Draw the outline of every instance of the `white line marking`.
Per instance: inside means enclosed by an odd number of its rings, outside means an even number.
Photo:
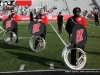
[[[87,22],[88,25],[95,26],[95,25],[88,23]],[[64,29],[65,27],[64,22],[63,24]],[[99,27],[100,27],[100,26],[96,26]]]
[[[88,23],[87,22],[88,25],[95,26],[95,25]],[[100,26],[96,26],[99,27],[100,27]]]
[[[30,37],[19,37],[19,39],[28,38],[32,38]]]
[[[1,33],[5,31],[1,31],[0,33]]]
[[[5,30],[0,26],[0,28],[3,32]]]
[[[50,63],[50,69],[54,69],[54,64],[52,63]]]
[[[0,25],[1,32],[0,30],[0,34],[1,33],[5,31]]]
[[[0,72],[1,73],[16,73],[29,72],[41,72],[46,71],[44,72],[49,71],[66,71],[64,72],[68,71],[72,71],[73,70],[65,69],[58,69],[56,70],[36,70],[24,71],[17,71],[5,72]],[[80,69],[84,71],[90,70],[88,71],[100,71],[100,69]]]
[[[88,25],[95,26],[93,24],[87,23]]]
[[[20,71],[24,70],[25,64],[23,64],[21,65],[19,70],[22,70]]]
[[[51,23],[49,21],[49,23],[56,33],[62,42],[65,46],[67,45],[61,37],[57,32]]]
[[[64,22],[63,24],[64,29],[65,27]]]
[[[25,39],[30,38],[32,37],[17,37],[20,39]],[[0,37],[1,40],[3,37]]]

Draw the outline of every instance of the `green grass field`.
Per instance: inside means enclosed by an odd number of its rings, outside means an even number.
[[[0,72],[9,71],[19,71],[21,65],[24,64],[25,64],[24,71],[35,70],[48,70],[50,69],[50,65],[48,64],[53,63],[55,68],[56,69],[69,69],[64,65],[63,60],[61,56],[63,48],[65,47],[64,45],[57,35],[53,29],[49,24],[47,25],[46,40],[46,49],[45,47],[44,51],[36,53],[31,50],[29,45],[29,41],[32,35],[29,32],[27,28],[29,22],[25,22],[23,21],[18,23],[19,27],[18,35],[19,37],[19,43],[15,43],[11,45],[6,44],[3,39],[2,37],[4,32],[0,33]],[[88,20],[87,23],[87,28],[88,38],[87,42],[85,46],[85,49],[87,53],[87,63],[86,68],[91,69],[99,69],[100,67],[100,40],[100,27],[97,27],[93,26],[94,24],[94,22],[90,20]],[[61,34],[60,35],[64,41],[68,44],[68,35],[63,26],[63,33]],[[57,31],[57,25],[56,21],[49,21],[54,27]],[[21,37],[28,37],[22,39]],[[66,24],[66,22],[63,23]],[[1,23],[0,23],[1,25],[3,24]],[[88,25],[91,24],[93,24],[92,25]]]

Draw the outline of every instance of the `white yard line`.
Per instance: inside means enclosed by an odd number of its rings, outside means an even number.
[[[1,33],[5,31],[1,31],[0,33]]]
[[[5,31],[0,25],[1,32],[0,30],[0,34],[1,33]]]
[[[3,32],[5,30],[0,26],[0,28]]]
[[[50,69],[53,70],[54,68],[54,64],[52,63],[48,64],[50,65]]]
[[[32,37],[17,37],[20,39],[25,39],[30,38]],[[3,37],[0,37],[1,40]]]
[[[28,38],[32,38],[30,37],[19,37],[19,39]]]
[[[24,70],[25,64],[23,64],[21,65],[19,70],[21,71]]]
[[[53,29],[60,39],[65,46],[67,45],[65,42],[57,32],[56,30],[50,22],[49,23]]]
[[[95,26],[95,25],[88,23],[87,24],[91,26]],[[100,27],[100,26],[96,26],[99,27]]]
[[[23,73],[30,72],[41,72],[45,71],[43,72],[52,71],[63,71],[68,72],[66,71],[71,71],[73,70],[65,69],[59,69],[55,70],[36,70],[24,71],[17,71],[5,72],[0,72],[1,73],[5,73],[3,74],[8,73],[20,73],[25,72]],[[81,69],[82,72],[82,70],[85,71],[89,70],[91,74],[91,71],[95,71],[93,72],[97,71],[95,72],[99,71],[100,73],[100,69]],[[80,71],[79,69],[78,71]]]
[[[88,23],[87,24],[91,26],[95,26],[95,25]],[[64,29],[65,27],[64,22],[63,24]],[[99,27],[100,27],[100,26],[96,26]]]
[[[65,27],[64,22],[63,24],[64,29]]]
[[[88,25],[95,26],[95,25],[88,23],[87,22]]]

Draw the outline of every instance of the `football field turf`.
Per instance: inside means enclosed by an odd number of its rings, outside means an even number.
[[[35,70],[50,70],[50,63],[53,63],[54,65],[54,69],[69,69],[64,65],[63,60],[61,56],[62,52],[62,51],[65,46],[64,44],[58,36],[59,35],[66,44],[68,44],[68,35],[63,26],[63,30],[62,34],[58,34],[54,31],[55,28],[56,32],[58,28],[57,25],[56,21],[49,21],[48,25],[47,23],[46,41],[46,46],[44,50],[44,51],[36,53],[31,50],[29,45],[29,41],[32,36],[29,32],[27,28],[29,22],[23,21],[18,23],[19,28],[18,33],[19,39],[19,43],[15,43],[11,45],[6,44],[3,39],[3,37],[2,37],[4,32],[0,33],[0,72],[9,71],[18,71],[20,70],[20,66],[24,64],[24,71]],[[87,42],[85,46],[85,50],[87,54],[87,61],[86,68],[91,69],[100,69],[100,27],[95,27],[94,25],[94,21],[90,20],[88,20],[87,23],[87,28],[88,38]],[[66,23],[67,22],[64,22],[64,26]],[[0,23],[1,27],[2,25],[2,23]],[[53,25],[54,29],[52,27]]]

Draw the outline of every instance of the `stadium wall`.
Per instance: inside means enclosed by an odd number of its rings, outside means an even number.
[[[23,21],[27,20],[26,21],[30,19],[29,16],[18,16],[18,20],[21,21],[25,20]],[[57,20],[57,15],[51,15],[53,16],[48,16],[48,19],[51,20]],[[66,20],[73,15],[64,15],[64,18],[62,19]],[[4,16],[3,15],[2,20],[6,20],[4,19],[8,18],[8,16]]]
[[[30,5],[31,7],[32,3],[32,0],[16,0],[15,3],[16,4],[20,6]]]

